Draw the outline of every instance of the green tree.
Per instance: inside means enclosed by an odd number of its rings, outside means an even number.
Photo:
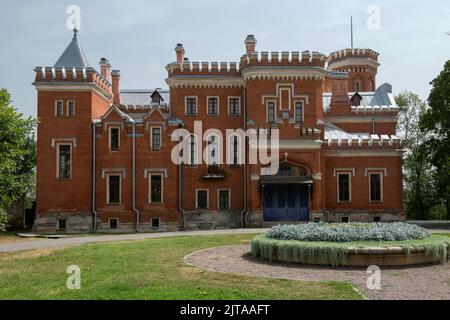
[[[397,131],[403,136],[403,147],[405,151],[403,158],[404,195],[405,207],[408,218],[423,220],[429,218],[431,211],[436,204],[436,198],[435,191],[433,187],[433,166],[431,165],[429,157],[425,151],[427,147],[427,135],[424,135],[419,126],[420,118],[426,110],[427,104],[419,98],[419,96],[411,92],[405,91],[396,97],[396,102],[400,109]]]
[[[422,132],[430,135],[427,141],[427,153],[430,157],[431,162],[435,169],[435,181],[436,185],[434,187],[438,193],[438,195],[445,206],[447,220],[450,220],[450,145],[449,141],[450,125],[450,60],[445,63],[444,70],[431,82],[432,88],[428,101],[429,107],[421,117],[420,124]]]
[[[32,118],[25,118],[12,106],[10,96],[6,89],[2,88],[0,91],[0,212],[4,211],[10,206],[12,202],[26,196],[34,191],[35,146],[34,132],[35,122]],[[3,222],[5,218],[1,218]]]

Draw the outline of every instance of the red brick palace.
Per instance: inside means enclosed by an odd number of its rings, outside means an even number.
[[[123,90],[120,86],[120,71],[112,69],[106,58],[100,59],[99,72],[90,64],[78,41],[77,29],[73,39],[53,67],[37,67],[34,85],[37,90],[38,123],[37,154],[37,210],[34,228],[38,231],[135,231],[257,227],[285,221],[390,221],[403,219],[402,180],[402,154],[400,140],[396,135],[398,109],[393,98],[391,84],[376,85],[379,53],[369,49],[345,49],[326,55],[316,52],[256,52],[256,38],[250,34],[245,40],[245,51],[238,63],[216,62],[190,62],[181,43],[176,46],[176,61],[166,65],[168,89]],[[236,135],[219,145],[220,133],[238,129],[269,133],[279,128],[279,169],[275,175],[261,174],[261,165],[247,162],[251,147],[247,138]],[[173,162],[171,156],[177,153],[178,140],[175,133],[180,128],[192,133],[187,143],[186,162],[180,164]],[[194,133],[194,122],[201,123],[203,136]],[[199,163],[194,161],[204,150],[208,161]],[[209,129],[216,129],[214,133],[208,134]]]

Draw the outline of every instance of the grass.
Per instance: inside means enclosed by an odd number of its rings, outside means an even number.
[[[426,254],[430,256],[439,257],[442,263],[448,261],[450,257],[448,250],[450,243],[449,235],[433,235],[421,240],[387,241],[365,241],[343,242],[322,242],[290,240],[282,240],[269,238],[265,235],[257,235],[252,241],[252,256],[272,260],[276,254],[276,260],[283,261],[311,264],[315,264],[319,261],[324,261],[333,266],[337,266],[342,265],[347,255],[347,248],[356,248],[379,247],[383,248],[394,247],[402,247],[409,254],[413,248],[424,248]]]
[[[341,282],[310,282],[274,279],[208,272],[185,264],[182,260],[184,256],[194,251],[212,247],[234,244],[250,243],[253,235],[223,235],[163,238],[129,242],[84,245],[77,247],[52,251],[0,255],[0,299],[189,299],[321,299],[362,299],[360,295],[354,291],[351,283]],[[67,276],[66,270],[69,265],[78,265],[81,269],[81,290],[68,290],[66,286]]]

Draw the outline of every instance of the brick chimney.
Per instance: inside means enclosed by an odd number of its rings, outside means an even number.
[[[107,59],[102,57],[99,63],[101,72],[101,74],[107,81],[111,81],[110,76],[111,69],[111,65]]]
[[[177,63],[178,62],[182,64],[184,62],[184,58],[185,52],[183,45],[180,43],[179,42],[175,48],[176,55],[177,59]]]
[[[246,51],[247,54],[250,54],[256,51],[256,47],[257,41],[254,36],[255,35],[247,35],[247,36],[244,42],[245,43]]]
[[[349,107],[350,103],[348,95],[348,73],[344,72],[332,72],[328,75],[331,79],[331,89],[332,93],[331,102],[331,109],[337,110],[336,108]]]
[[[112,84],[113,100],[114,105],[118,105],[121,103],[120,92],[120,70],[112,70],[111,76],[112,80]]]

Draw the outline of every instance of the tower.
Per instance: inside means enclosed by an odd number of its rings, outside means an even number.
[[[376,76],[379,65],[378,59],[379,53],[378,53],[371,49],[345,49],[331,53],[328,60],[327,70],[332,71],[348,72],[348,88],[349,92],[373,92],[376,88]]]
[[[103,63],[102,69],[104,76],[96,71],[91,65],[80,45],[78,39],[78,30],[74,29],[73,38],[56,63],[51,67],[36,67],[34,71],[36,75],[34,85],[37,91],[37,114],[38,118],[37,139],[37,161],[36,212],[35,229],[39,231],[54,231],[60,229],[64,229],[68,231],[87,231],[91,228],[92,160],[93,156],[92,147],[92,122],[106,111],[112,103],[113,98],[111,82],[105,76],[109,77],[106,67],[110,63]]]

